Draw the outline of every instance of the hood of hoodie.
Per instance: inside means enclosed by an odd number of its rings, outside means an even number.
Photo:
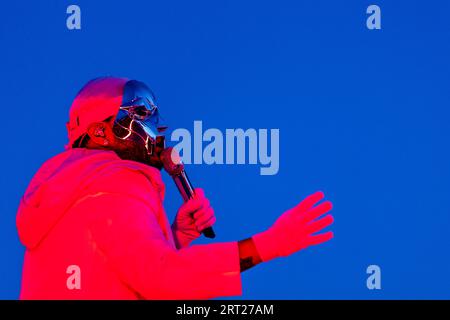
[[[112,151],[86,149],[82,148],[75,148],[66,151],[46,161],[32,179],[24,195],[21,199],[16,219],[17,228],[21,242],[29,249],[36,248],[39,244],[64,215],[68,208],[76,201],[81,189],[104,170],[112,167],[125,165],[129,168],[142,172],[149,180],[163,198],[165,190],[160,171],[155,168],[134,161],[122,160]]]

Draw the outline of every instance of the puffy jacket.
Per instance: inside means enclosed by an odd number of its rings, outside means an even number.
[[[233,242],[191,246],[180,250],[176,249],[168,220],[163,207],[164,187],[160,172],[155,168],[133,161],[121,160],[113,151],[93,150],[80,148],[67,150],[44,163],[32,180],[21,201],[16,219],[19,236],[26,248],[20,298],[25,299],[206,299],[223,296],[241,295],[241,282],[237,243]],[[72,286],[75,276],[79,285]]]

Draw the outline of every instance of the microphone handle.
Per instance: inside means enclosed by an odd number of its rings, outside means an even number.
[[[183,170],[177,175],[172,176],[175,183],[184,201],[185,202],[186,202],[193,197],[194,193],[194,189],[185,171]],[[213,239],[216,236],[214,231],[212,227],[209,227],[203,230],[202,229],[202,233],[205,237]]]

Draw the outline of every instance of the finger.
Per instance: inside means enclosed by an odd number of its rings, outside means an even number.
[[[203,221],[208,219],[212,216],[214,215],[214,211],[212,207],[208,207],[206,208],[202,208],[196,212],[195,212],[193,216],[194,220],[199,221]]]
[[[312,208],[303,214],[302,217],[305,221],[311,221],[317,218],[326,213],[332,209],[332,204],[330,201],[326,201]]]
[[[208,199],[204,198],[193,198],[189,200],[184,204],[183,203],[184,210],[191,214],[194,214],[194,212],[199,210],[203,208],[206,208],[210,206],[210,203]]]
[[[325,195],[324,194],[322,191],[318,191],[308,196],[295,207],[295,210],[301,212],[306,211],[316,204],[317,203],[324,198]]]
[[[194,198],[198,199],[202,199],[205,198],[205,193],[203,189],[201,188],[195,188],[194,191]]]
[[[216,221],[216,219],[217,218],[213,217],[204,224],[198,227],[197,228],[198,231],[201,232],[207,228],[213,226]]]
[[[195,220],[199,220],[203,218],[207,213],[207,208],[201,207],[203,208],[201,208],[193,214],[194,221]]]
[[[325,233],[312,236],[309,237],[308,240],[309,245],[317,245],[325,242],[331,240],[334,236],[333,232],[330,231]]]
[[[206,199],[204,199],[200,201],[201,205],[195,213],[193,213],[193,217],[195,218],[199,217],[204,214],[204,210],[205,210],[212,207],[208,199],[204,198]]]
[[[207,228],[213,226],[216,221],[216,217],[214,216],[212,217],[207,221],[201,225],[197,227],[197,229],[200,233],[201,232]]]
[[[309,234],[312,234],[318,232],[327,227],[331,225],[334,221],[334,219],[332,215],[328,214],[328,215],[318,220],[312,222],[307,225],[306,230]]]
[[[190,200],[183,204],[180,208],[180,213],[186,215],[192,215],[203,208],[204,204],[203,202],[196,199],[190,199]]]
[[[205,223],[213,217],[214,217],[214,211],[210,206],[209,208],[205,210],[201,210],[203,211],[199,217],[198,219],[194,218],[196,225],[201,225]]]

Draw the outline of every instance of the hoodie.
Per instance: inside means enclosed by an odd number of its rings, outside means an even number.
[[[113,151],[95,150],[79,148],[67,150],[45,162],[35,175],[21,200],[16,220],[20,240],[26,248],[24,260],[20,299],[207,299],[224,296],[241,295],[241,282],[237,243],[233,242],[191,246],[177,251],[168,220],[163,207],[164,189],[160,171],[154,168],[137,162],[120,159]]]

